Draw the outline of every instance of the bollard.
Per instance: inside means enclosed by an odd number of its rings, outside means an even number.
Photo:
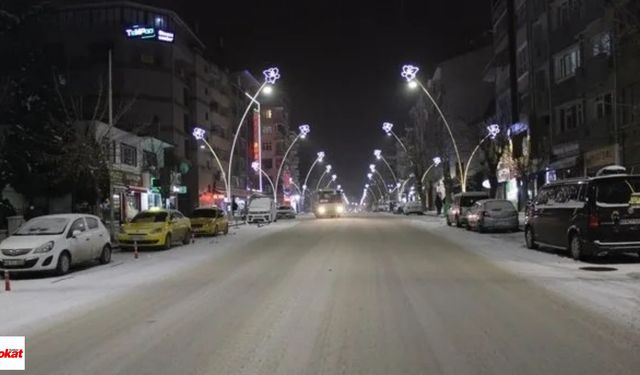
[[[134,258],[137,259],[138,259],[139,255],[138,250],[137,241],[134,241]]]
[[[6,291],[11,291],[10,279],[10,275],[8,270],[5,270],[4,272],[5,290]]]

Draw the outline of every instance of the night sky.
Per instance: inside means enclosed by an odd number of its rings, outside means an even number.
[[[359,1],[335,0],[187,1],[159,0],[146,2],[174,9],[196,30],[203,41],[211,47],[223,41],[222,61],[232,70],[248,69],[259,76],[262,68],[272,65],[280,66],[282,77],[276,90],[284,90],[292,100],[292,125],[308,123],[313,127],[310,138],[302,148],[301,174],[306,172],[316,151],[324,150],[339,176],[339,180],[350,197],[359,197],[368,165],[373,159],[372,150],[391,140],[385,137],[380,127],[383,121],[395,122],[398,127],[405,121],[407,110],[413,100],[399,76],[400,67],[407,62],[421,66],[425,75],[429,76],[438,62],[471,49],[490,29],[490,0],[395,0]]]

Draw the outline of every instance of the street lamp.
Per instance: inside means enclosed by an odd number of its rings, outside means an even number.
[[[377,160],[382,160],[386,165],[392,175],[393,178],[395,183],[397,183],[397,178],[393,170],[390,165],[383,156],[382,153],[383,152],[379,149],[375,149],[373,153]]]
[[[277,202],[276,197],[276,191],[274,185],[272,181],[266,173],[262,170],[260,166],[260,162],[256,161],[253,161],[251,165],[252,169],[257,172],[261,174],[267,179],[271,186],[274,192],[273,194],[274,196],[274,202]]]
[[[251,107],[256,101],[256,99],[259,95],[267,86],[275,84],[275,83],[280,77],[279,69],[274,66],[263,71],[264,81],[256,91],[254,95],[250,97],[250,101],[241,117],[235,133],[230,152],[228,170],[227,177],[228,177],[226,186],[227,190],[227,198],[228,202],[231,202],[231,177],[232,165],[235,147],[243,124],[248,113]],[[261,145],[259,145],[260,149]]]
[[[369,173],[368,172],[367,177],[374,185],[375,186],[379,193],[381,198],[383,198],[385,195],[378,185],[378,182],[372,177],[374,176],[373,173]]]
[[[331,184],[332,183],[336,181],[337,177],[336,173],[331,176],[331,180],[329,181],[325,187],[326,190]]]
[[[432,160],[433,162],[427,169],[422,176],[420,181],[422,185],[424,182],[424,180],[427,175],[432,168],[438,166],[441,162],[441,158],[439,157],[434,157]]]
[[[304,210],[305,194],[305,193],[307,189],[307,183],[311,172],[317,163],[322,163],[326,155],[325,152],[321,151],[317,153],[317,157],[312,164],[309,169],[304,180],[304,182],[302,188],[302,194],[301,192],[302,200],[301,205]]]
[[[375,164],[370,164],[369,167],[371,173],[375,174],[379,177],[381,181],[383,186],[385,187],[385,191],[387,190],[386,187],[386,182],[383,177],[377,170]]]
[[[206,145],[213,156],[221,172],[222,178],[226,188],[228,185],[228,181],[223,167],[219,158],[214,150],[211,146],[206,139],[206,131],[201,128],[197,127],[193,129],[192,134],[196,140],[202,141]]]
[[[476,146],[469,157],[469,158],[465,167],[465,175],[464,173],[465,178],[463,182],[463,186],[466,186],[467,180],[467,175],[469,167],[474,156],[484,142],[485,140],[489,139],[493,140],[497,137],[500,132],[500,126],[497,124],[492,124],[486,127],[487,131],[487,135],[483,138],[481,140]]]
[[[299,132],[287,149],[280,164],[277,174],[275,183],[276,193],[277,195],[277,189],[279,185],[280,176],[287,157],[290,151],[299,139],[305,139],[308,134],[309,134],[310,130],[310,126],[308,124],[304,124],[299,126]],[[277,198],[276,201],[277,204]]]
[[[383,131],[389,136],[393,136],[396,140],[401,146],[404,150],[407,155],[409,155],[409,153],[405,145],[395,133],[393,130],[394,125],[392,123],[388,122],[384,122],[382,126]]]
[[[332,168],[332,166],[331,165],[327,165],[325,168],[325,170],[322,174],[318,180],[317,184],[315,188],[316,192],[319,189],[321,182],[325,175],[331,172]]]
[[[466,192],[466,184],[465,186],[466,179],[456,141],[454,137],[450,126],[447,120],[439,106],[427,89],[424,86],[416,77],[419,70],[418,67],[411,65],[404,65],[402,68],[401,76],[406,79],[410,87],[420,87],[430,100],[439,114],[450,136],[456,155],[458,167],[460,175],[462,191]]]

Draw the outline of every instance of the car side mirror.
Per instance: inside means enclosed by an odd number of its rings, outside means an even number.
[[[82,232],[79,230],[74,230],[72,233],[72,238],[77,238]]]

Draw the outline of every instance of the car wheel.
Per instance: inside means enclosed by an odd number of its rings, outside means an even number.
[[[191,231],[189,230],[188,229],[185,233],[184,237],[183,238],[183,242],[182,240],[183,245],[188,245],[190,243],[191,237]]]
[[[98,260],[100,264],[106,264],[110,263],[111,260],[112,252],[111,248],[109,244],[105,244]]]
[[[70,268],[70,256],[66,251],[62,253],[61,253],[58,259],[56,270],[56,274],[59,275],[64,275],[68,273]]]
[[[534,231],[530,227],[526,227],[528,228],[525,228],[525,239],[526,247],[529,249],[537,249],[538,245],[535,241]]]
[[[213,236],[217,236],[219,232],[219,228],[218,228],[217,224],[216,224],[213,231]]]
[[[225,234],[223,235],[227,235],[229,232],[229,224],[227,223],[226,225],[223,233]]]
[[[168,250],[171,248],[172,242],[172,238],[170,233],[168,233],[165,238],[165,240],[163,248],[164,250]]]
[[[579,234],[575,233],[575,234],[571,236],[570,243],[570,252],[573,259],[577,261],[582,260],[585,258],[581,240]]]

